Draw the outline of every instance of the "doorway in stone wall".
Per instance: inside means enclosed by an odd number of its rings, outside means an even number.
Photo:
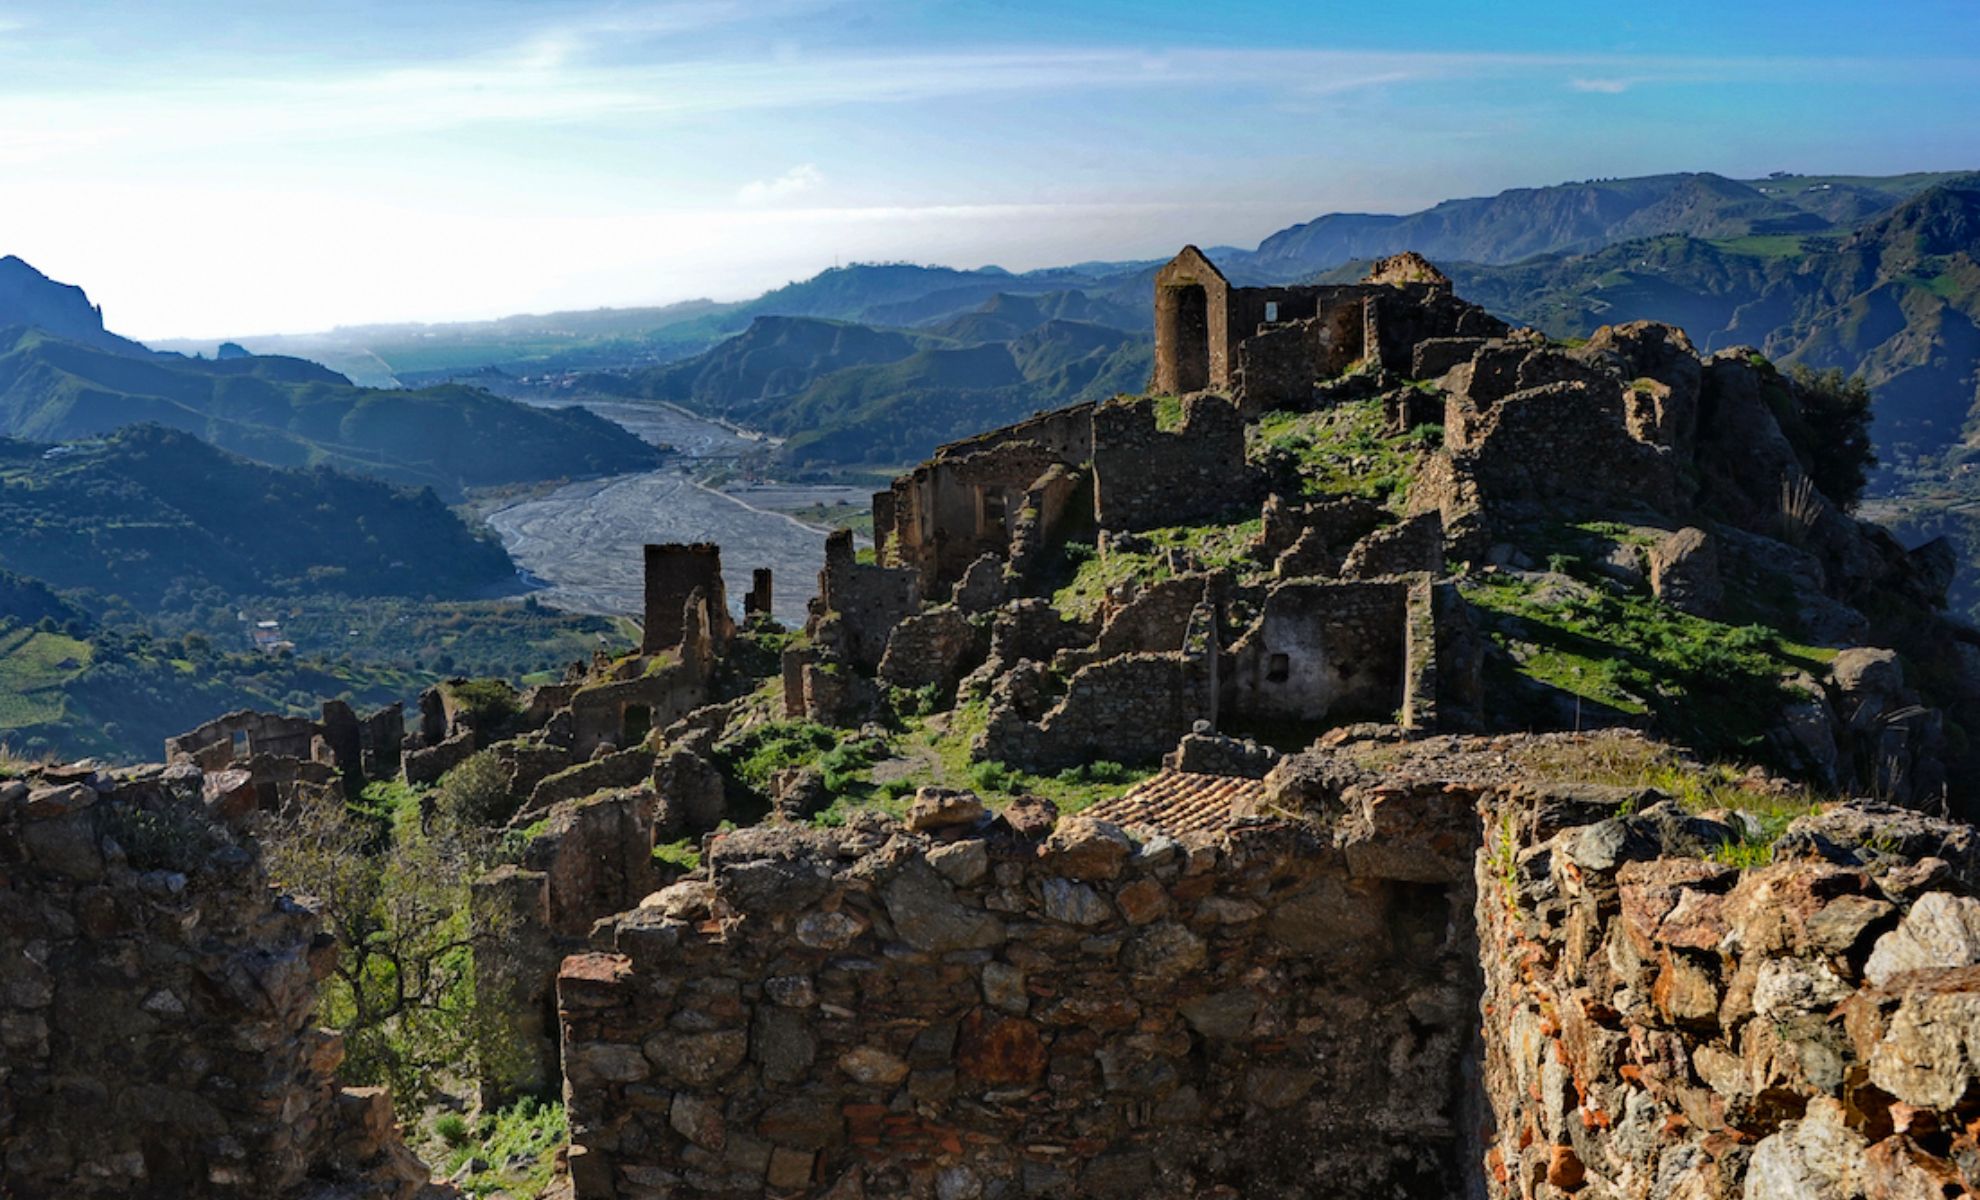
[[[1174,392],[1179,394],[1207,389],[1210,381],[1209,310],[1206,290],[1200,285],[1191,284],[1166,289],[1166,304],[1161,305],[1158,315],[1167,327],[1161,340],[1170,350],[1172,367],[1171,378]]]

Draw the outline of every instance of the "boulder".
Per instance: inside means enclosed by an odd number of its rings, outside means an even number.
[[[1652,548],[1649,557],[1649,575],[1652,591],[1658,598],[1691,615],[1710,618],[1717,614],[1723,601],[1724,589],[1716,541],[1698,527],[1686,527],[1667,536]]]

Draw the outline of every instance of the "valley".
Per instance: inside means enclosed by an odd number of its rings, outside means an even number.
[[[581,613],[634,614],[641,610],[640,547],[649,542],[716,542],[731,548],[727,581],[731,597],[747,593],[753,567],[771,567],[778,582],[774,612],[785,622],[801,624],[822,554],[826,531],[788,516],[784,509],[866,501],[869,492],[858,488],[811,485],[709,485],[701,480],[712,472],[727,472],[741,461],[761,461],[769,448],[764,440],[660,404],[633,404],[607,397],[581,396],[570,398],[654,444],[674,447],[680,459],[663,469],[567,484],[547,495],[493,508],[484,517],[543,603]]]

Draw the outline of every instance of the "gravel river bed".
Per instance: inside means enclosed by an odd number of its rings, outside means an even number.
[[[863,489],[771,484],[738,485],[734,495],[697,484],[691,463],[570,484],[544,496],[518,502],[490,512],[487,519],[543,603],[573,611],[638,616],[642,608],[642,546],[647,543],[712,541],[721,544],[725,582],[731,606],[738,614],[754,568],[768,565],[774,572],[774,613],[786,625],[801,624],[822,563],[825,531],[772,509],[847,500],[863,506],[871,497]],[[763,444],[716,424],[668,408],[586,399],[583,405],[656,444],[668,444],[696,460],[759,451]]]

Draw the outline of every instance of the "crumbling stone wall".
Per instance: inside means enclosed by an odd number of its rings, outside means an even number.
[[[503,1022],[498,1052],[484,1064],[483,1097],[494,1104],[523,1092],[540,1091],[560,1079],[554,994],[557,965],[566,954],[581,948],[594,922],[634,907],[662,881],[651,856],[655,844],[657,800],[651,788],[605,792],[557,804],[544,818],[545,826],[525,847],[520,863],[498,868],[474,882],[471,912],[478,933],[502,947],[501,952],[475,955],[476,989],[483,1011]]]
[[[1172,653],[1183,649],[1191,619],[1198,605],[1212,598],[1207,591],[1213,578],[1200,573],[1158,580],[1141,587],[1121,605],[1111,607],[1092,647],[1062,652],[1054,658],[1056,666],[1076,666],[1088,661],[1097,661],[1127,653]]]
[[[298,759],[315,759],[319,726],[308,718],[241,710],[211,720],[190,731],[166,740],[164,751],[166,763],[189,763],[203,770],[220,770],[236,761],[260,754]]]
[[[355,797],[367,781],[398,774],[405,735],[402,707],[395,703],[361,719],[342,701],[330,700],[322,704],[322,721],[243,709],[215,719],[165,741],[165,762],[195,766],[232,796],[245,803],[250,790],[258,807],[271,810],[293,796],[298,786],[318,786],[339,778],[346,794]]]
[[[1216,720],[1215,658],[1211,653],[1129,653],[1081,667],[1066,685],[1066,695],[1035,721],[1027,718],[1023,709],[993,690],[989,727],[981,740],[980,755],[1032,771],[1053,772],[1101,757],[1125,763],[1155,762],[1200,720]]]
[[[828,831],[745,830],[714,843],[710,880],[677,884],[605,929],[600,949],[565,960],[559,985],[573,1141],[570,1162],[578,1200],[673,1196],[1446,1197],[1463,1161],[1462,1062],[1476,1018],[1468,850],[1361,859],[1350,830],[1258,821],[1178,840],[1070,817],[1042,845],[999,820],[986,822],[974,797],[948,797],[910,815],[916,834],[883,824]]]
[[[1466,556],[1479,557],[1496,528],[1533,516],[1536,504],[1554,508],[1593,505],[1608,513],[1639,511],[1667,514],[1680,508],[1676,457],[1669,447],[1640,440],[1629,431],[1621,382],[1607,377],[1598,382],[1563,381],[1512,392],[1481,409],[1468,392],[1453,392],[1446,405],[1445,450],[1422,475],[1410,503],[1417,510],[1439,509],[1448,539]]]
[[[1184,401],[1184,425],[1174,433],[1159,430],[1152,401],[1119,397],[1098,407],[1093,414],[1096,517],[1102,528],[1115,531],[1144,529],[1191,523],[1259,500],[1245,455],[1243,419],[1234,403],[1214,395],[1196,395]]]
[[[922,596],[919,573],[912,568],[890,567],[859,563],[850,530],[838,530],[827,537],[825,566],[821,573],[818,615],[836,617],[834,633],[838,649],[850,663],[867,673],[877,669],[893,630],[903,619],[919,610]]]
[[[931,686],[946,692],[986,656],[990,639],[987,621],[973,620],[955,606],[942,606],[907,618],[894,628],[878,670],[878,679],[892,686],[911,690]]]
[[[708,628],[718,644],[724,644],[733,631],[721,569],[720,546],[710,543],[682,544],[647,544],[644,549],[644,621],[641,652],[655,655],[679,646],[685,630],[683,611],[696,590],[705,595],[712,624]]]
[[[1230,648],[1222,674],[1223,696],[1228,714],[1239,718],[1320,722],[1348,719],[1390,719],[1402,705],[1407,580],[1392,578],[1366,581],[1299,581],[1277,584],[1266,595],[1258,621]]]
[[[1773,864],[1743,871],[1708,857],[1734,830],[1662,805],[1618,818],[1613,794],[1587,793],[1579,799],[1496,796],[1483,809],[1504,849],[1480,858],[1479,909],[1488,1012],[1485,1075],[1495,1125],[1484,1163],[1492,1197],[1663,1195],[1714,1200],[1967,1195],[1978,1181],[1970,1096],[1980,1076],[1969,1049],[1980,998],[1980,867],[1972,830],[1892,808],[1846,804],[1798,821],[1775,846]]]
[[[1011,559],[1022,513],[1036,505],[1048,504],[1055,511],[1041,515],[1047,533],[1067,504],[1064,489],[1047,483],[1052,467],[1077,472],[1092,458],[1092,403],[1082,403],[1042,414],[941,448],[932,458],[896,480],[889,491],[874,496],[876,560],[883,565],[914,568],[922,591],[933,595],[955,580],[983,553]]]
[[[31,781],[0,781],[0,1191],[17,1200],[184,1200],[188,1198],[411,1197],[427,1174],[399,1142],[383,1092],[338,1087],[341,1039],[314,1026],[317,983],[334,964],[334,949],[309,912],[273,892],[251,845],[206,815],[200,769],[184,764],[102,774],[83,768],[50,768]]]
[[[1377,264],[1359,284],[1285,287],[1234,287],[1198,248],[1189,245],[1157,273],[1154,282],[1155,336],[1154,393],[1179,395],[1208,389],[1242,397],[1247,411],[1254,413],[1309,397],[1313,381],[1336,375],[1357,361],[1374,360],[1393,372],[1410,373],[1416,345],[1431,339],[1504,337],[1507,325],[1453,295],[1449,279],[1419,256],[1410,253]]]

